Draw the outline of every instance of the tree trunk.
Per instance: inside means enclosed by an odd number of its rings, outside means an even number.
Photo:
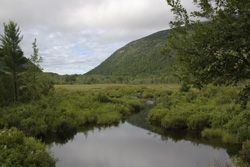
[[[17,81],[16,72],[14,69],[14,88],[15,100],[13,101],[17,102],[18,100],[18,94]]]
[[[18,82],[14,81],[14,85],[15,93],[15,101],[18,101],[18,96],[17,87],[17,83]]]

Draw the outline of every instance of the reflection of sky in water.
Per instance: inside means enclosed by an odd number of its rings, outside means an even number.
[[[55,156],[60,160],[57,164],[58,167],[201,167],[214,163],[219,160],[229,160],[229,156],[224,149],[214,149],[213,147],[205,145],[195,145],[188,141],[173,142],[172,140],[162,141],[160,140],[160,136],[153,133],[149,135],[148,131],[134,126],[128,123],[125,123],[115,127],[108,128],[100,131],[96,128],[93,132],[89,132],[87,137],[82,133],[78,133],[73,140],[63,145],[52,145],[51,149]]]

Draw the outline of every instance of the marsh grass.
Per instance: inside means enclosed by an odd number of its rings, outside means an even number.
[[[0,117],[1,118],[0,127],[7,127],[5,128],[16,127],[23,131],[26,135],[40,137],[52,133],[62,135],[65,133],[75,131],[80,128],[89,124],[104,125],[118,123],[133,113],[140,111],[143,106],[143,100],[135,94],[142,92],[142,86],[124,85],[119,85],[84,85],[80,86],[70,85],[56,86],[56,89],[47,96],[45,96],[40,100],[31,102],[28,104],[23,104],[1,108]],[[144,90],[150,89],[145,86]]]
[[[187,129],[203,131],[202,132],[203,137],[216,137],[221,140],[227,143],[241,143],[245,141],[250,138],[250,106],[248,105],[246,109],[242,109],[240,105],[235,103],[238,97],[238,93],[241,89],[238,87],[228,87],[222,86],[218,87],[210,85],[200,91],[198,90],[192,89],[187,92],[174,91],[170,94],[158,94],[157,100],[157,106],[149,112],[148,118],[150,122],[160,125],[166,129]]]

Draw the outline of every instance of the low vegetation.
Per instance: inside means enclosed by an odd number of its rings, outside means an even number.
[[[215,138],[229,144],[242,144],[242,149],[239,153],[240,158],[235,161],[234,166],[249,166],[250,160],[250,109],[249,98],[250,94],[249,73],[249,56],[250,52],[249,35],[249,5],[249,1],[234,1],[228,0],[220,1],[193,0],[194,4],[201,9],[189,14],[179,0],[166,0],[172,8],[176,20],[171,22],[172,30],[160,32],[133,42],[118,50],[102,64],[85,75],[67,75],[61,76],[52,73],[44,74],[39,66],[42,59],[38,55],[38,49],[36,45],[36,40],[32,43],[33,53],[29,59],[25,58],[20,45],[22,38],[20,30],[16,23],[10,21],[9,24],[4,24],[4,34],[0,36],[0,129],[0,166],[55,166],[55,160],[46,150],[46,146],[33,137],[40,138],[52,133],[62,135],[68,132],[73,132],[88,124],[106,125],[116,123],[142,108],[142,99],[154,99],[156,105],[149,113],[148,120],[152,123],[162,127],[166,130],[187,129],[201,132],[201,136],[208,139]],[[93,87],[89,85],[87,89],[72,84],[92,84],[107,83],[126,84],[126,86],[120,85]],[[169,85],[168,87],[160,85],[141,85],[139,84],[166,83],[179,83],[180,78],[183,82],[183,86]],[[57,86],[54,91],[53,82],[59,84],[70,84],[74,85]],[[175,71],[173,67],[178,64],[179,68]],[[168,33],[167,42],[165,47],[165,37]],[[222,163],[216,166],[230,166]],[[194,85],[197,89],[191,88],[189,84]],[[201,23],[200,18],[208,22]],[[171,76],[175,72],[178,78]],[[127,84],[135,84],[137,86],[131,86]],[[165,48],[166,53],[161,52]]]
[[[66,132],[74,131],[78,128],[84,125],[93,123],[101,125],[116,123],[125,118],[132,113],[138,111],[143,107],[140,99],[132,95],[136,93],[131,90],[127,90],[117,87],[117,88],[105,90],[72,91],[65,89],[59,88],[54,91],[50,92],[48,96],[44,96],[40,101],[33,101],[27,104],[21,104],[17,106],[15,105],[2,108],[0,114],[1,119],[0,124],[1,128],[6,127],[4,128],[16,127],[24,132],[26,135],[39,137],[40,136],[46,136],[46,134],[51,133],[62,134]]]
[[[36,139],[46,137],[51,134],[61,136],[77,132],[77,130],[86,126],[89,124],[102,125],[107,125],[120,122],[122,120],[133,113],[138,112],[142,107],[142,103],[141,99],[137,97],[137,93],[141,90],[141,87],[128,87],[122,86],[104,87],[97,90],[88,87],[84,90],[65,88],[57,88],[49,92],[47,96],[43,96],[40,100],[33,100],[28,103],[20,103],[2,107],[0,110],[0,129],[2,129],[0,133],[0,166],[55,166],[55,161],[46,150],[46,146]]]
[[[242,108],[242,105],[236,103],[239,97],[237,93],[242,89],[239,87],[234,87],[214,86],[210,85],[201,90],[192,89],[187,92],[182,92],[180,91],[169,93],[153,95],[157,103],[156,107],[151,110],[148,116],[148,120],[152,123],[156,124],[166,129],[186,129],[200,131],[203,137],[208,139],[215,138],[224,142],[233,144],[238,143],[243,143],[244,157],[243,159],[248,161],[246,157],[250,158],[248,153],[249,149],[248,147],[250,136],[250,105],[247,105],[246,108]]]
[[[18,131],[15,127],[10,129],[4,129],[0,130],[0,166],[3,167],[46,167],[51,167],[55,166],[56,161],[55,160],[47,150],[47,146],[39,141],[32,137],[26,137],[22,131]]]

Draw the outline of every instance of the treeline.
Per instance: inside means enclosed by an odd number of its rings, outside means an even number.
[[[4,24],[4,34],[0,34],[0,39],[1,43],[0,48],[0,105],[6,105],[11,103],[20,101],[25,102],[32,100],[36,100],[40,99],[42,95],[46,95],[53,87],[52,83],[47,76],[42,74],[42,70],[39,64],[42,62],[42,58],[38,54],[38,49],[36,43],[36,38],[32,44],[33,54],[28,58],[24,57],[24,54],[20,46],[20,42],[22,41],[23,37],[21,33],[20,29],[17,24],[12,21],[11,20],[8,24]]]
[[[53,73],[46,73],[45,75],[49,77],[53,82],[54,83],[58,85],[71,84],[107,84],[111,83],[122,84],[159,84],[176,83],[180,83],[180,81],[177,77],[173,76],[159,76],[155,75],[142,77],[122,76],[104,75],[80,75],[76,74],[70,75],[60,75]]]

